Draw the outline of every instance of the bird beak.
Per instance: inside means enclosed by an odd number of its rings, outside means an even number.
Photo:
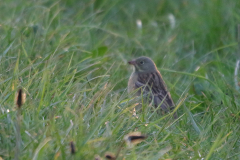
[[[134,60],[127,62],[131,65],[136,65],[136,61]]]

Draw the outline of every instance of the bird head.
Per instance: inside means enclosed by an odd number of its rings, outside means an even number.
[[[134,66],[136,72],[145,72],[145,73],[157,71],[157,68],[155,64],[150,58],[143,56],[138,58],[137,58],[128,62],[129,64]]]

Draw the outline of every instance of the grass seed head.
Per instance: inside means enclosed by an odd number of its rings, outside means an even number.
[[[99,155],[95,155],[95,160],[102,160],[102,159]]]
[[[142,142],[143,140],[147,138],[147,136],[142,134],[141,132],[134,132],[127,134],[124,138],[124,139],[128,145],[129,146],[131,147],[132,146]]]
[[[116,156],[112,153],[111,152],[107,152],[106,154],[105,152],[105,158],[108,160],[116,160]]]
[[[70,146],[71,154],[75,154],[76,150],[75,151],[75,146],[72,140],[70,143]]]
[[[16,101],[15,99],[16,102],[15,102],[18,108],[22,108],[21,107],[25,102],[26,98],[26,94],[24,93],[22,89],[19,89],[16,95],[16,99],[15,97]]]

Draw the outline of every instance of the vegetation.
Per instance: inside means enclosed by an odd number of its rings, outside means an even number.
[[[239,75],[234,75],[237,61],[240,57],[238,48],[237,31],[237,26],[240,21],[240,1],[234,0],[227,1],[223,0],[153,0],[149,1],[141,0],[116,0],[112,1],[102,0],[61,0],[57,1],[45,0],[32,1],[22,0],[1,1],[0,8],[0,93],[0,159],[92,159],[97,155],[104,157],[106,152],[117,153],[121,147],[118,159],[136,159],[140,160],[153,159],[240,159],[239,123],[240,113]],[[146,109],[134,116],[132,112],[135,105],[126,91],[128,79],[132,71],[127,61],[142,55],[151,57],[159,68],[178,109],[179,118],[175,120],[171,118],[171,114],[159,115],[152,108],[145,105]],[[144,141],[131,148],[123,143],[124,136],[133,131],[137,131],[149,136]],[[20,108],[15,101],[16,92],[20,89],[26,93],[26,101]],[[69,147],[74,145],[75,149],[74,155]]]

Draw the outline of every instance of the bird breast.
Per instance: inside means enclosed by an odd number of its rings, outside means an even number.
[[[137,89],[135,84],[138,78],[138,75],[134,72],[133,71],[129,79],[128,84],[128,93],[130,93],[136,89]]]

